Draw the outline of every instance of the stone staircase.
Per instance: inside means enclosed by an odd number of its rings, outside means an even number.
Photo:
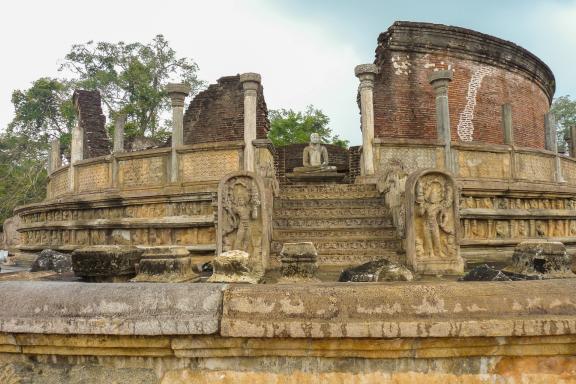
[[[318,252],[320,265],[355,265],[383,257],[396,262],[402,254],[401,242],[398,238],[389,213],[385,206],[384,201],[373,184],[309,184],[307,185],[282,185],[279,198],[275,198],[273,218],[272,256],[277,262],[283,243],[307,241],[313,242]]]

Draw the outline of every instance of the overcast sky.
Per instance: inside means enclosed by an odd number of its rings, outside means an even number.
[[[268,107],[302,109],[310,103],[323,110],[331,118],[331,126],[335,132],[357,144],[361,141],[356,97],[357,81],[353,73],[354,65],[373,61],[378,34],[386,29],[396,20],[425,21],[466,27],[515,42],[537,55],[553,69],[557,83],[556,96],[568,94],[576,97],[576,0],[504,0],[404,1],[272,0],[153,1],[147,0],[132,1],[104,0],[87,2],[63,0],[6,0],[0,6],[0,30],[2,54],[0,77],[0,127],[5,127],[13,113],[10,97],[13,90],[28,88],[33,80],[43,76],[59,76],[58,65],[73,44],[91,40],[104,41],[148,42],[157,34],[164,34],[179,55],[193,58],[200,67],[200,78],[211,83],[222,76],[245,72],[261,73]]]

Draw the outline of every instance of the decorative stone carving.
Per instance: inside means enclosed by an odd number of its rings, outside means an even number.
[[[437,274],[445,274],[462,273],[464,265],[459,248],[459,232],[458,193],[453,177],[449,174],[436,169],[429,169],[415,172],[409,176],[406,185],[407,228],[406,249],[407,264],[416,272]]]
[[[240,172],[228,175],[220,182],[218,190],[218,223],[217,246],[218,254],[234,250],[246,252],[249,256],[248,266],[251,271],[258,271],[262,273],[267,268],[269,256],[271,225],[271,214],[272,192],[264,187],[263,179],[252,172]]]
[[[281,271],[282,275],[281,282],[296,282],[317,281],[319,280],[315,277],[318,267],[317,261],[318,253],[312,242],[300,242],[296,243],[284,243],[280,255],[280,259],[282,264]]]
[[[397,230],[397,232],[401,238],[405,238],[405,219],[406,215],[404,203],[405,201],[405,186],[408,175],[407,174],[402,163],[401,161],[392,161],[387,168],[387,171],[384,177],[380,178],[377,185],[379,192],[384,194],[385,204],[392,214],[393,223]]]

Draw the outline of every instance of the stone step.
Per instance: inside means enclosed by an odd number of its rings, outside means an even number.
[[[364,208],[360,207],[340,207],[336,208],[280,208],[274,209],[273,217],[277,219],[284,218],[348,218],[371,217],[384,217],[389,215],[389,210],[384,207],[377,208],[373,207]]]
[[[322,199],[346,199],[369,198],[376,198],[380,196],[375,185],[371,184],[320,184],[316,185],[293,185],[283,186],[281,189],[279,199],[296,199],[300,200],[307,199],[317,200]]]
[[[274,229],[279,228],[289,229],[298,228],[305,230],[313,230],[313,228],[328,228],[332,229],[347,228],[354,228],[363,227],[372,228],[391,227],[392,225],[391,217],[385,216],[387,217],[357,217],[335,218],[273,218],[273,225]]]
[[[393,250],[382,250],[377,253],[361,253],[357,252],[331,253],[319,254],[317,261],[320,266],[330,266],[330,265],[346,267],[359,265],[367,262],[384,258],[395,263],[402,263],[405,257],[403,253]],[[280,266],[281,264],[278,254],[271,254],[273,265]]]
[[[312,241],[314,244],[319,254],[345,254],[349,253],[354,254],[378,254],[385,250],[390,251],[402,250],[402,245],[401,241],[396,239],[382,240],[346,240],[342,241],[336,240],[323,240],[325,239]],[[280,253],[284,242],[282,241],[272,241],[271,246],[271,251],[275,253]],[[307,241],[306,238],[300,241]]]
[[[274,209],[292,209],[323,208],[380,208],[385,206],[383,198],[379,197],[374,198],[343,199],[274,199]]]
[[[394,227],[376,228],[328,228],[323,227],[319,228],[304,228],[282,229],[275,229],[273,232],[273,240],[288,242],[315,241],[328,239],[367,240],[383,240],[396,239],[396,230]]]

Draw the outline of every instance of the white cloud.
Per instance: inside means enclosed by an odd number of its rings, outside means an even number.
[[[12,117],[10,94],[13,89],[30,87],[30,82],[42,76],[57,76],[58,60],[62,59],[72,44],[89,41],[149,41],[158,33],[164,34],[179,55],[194,58],[200,66],[200,77],[212,83],[219,77],[248,71],[261,73],[268,107],[302,109],[310,103],[321,109],[331,118],[333,130],[357,144],[361,141],[356,100],[357,81],[353,73],[354,66],[360,63],[359,54],[347,43],[341,41],[310,22],[288,18],[264,1],[236,1],[232,0],[203,2],[173,1],[166,3],[151,0],[132,2],[104,0],[96,3],[85,3],[68,0],[56,1],[32,1],[4,2],[0,18],[0,33],[6,41],[2,43],[5,54],[0,73],[0,126],[4,127]]]

